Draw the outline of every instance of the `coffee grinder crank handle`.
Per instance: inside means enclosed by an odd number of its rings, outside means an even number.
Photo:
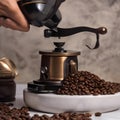
[[[53,37],[59,37],[57,38],[65,37],[76,34],[80,32],[91,32],[96,34],[96,43],[94,47],[95,48],[92,48],[87,45],[86,46],[90,49],[97,49],[99,46],[100,45],[99,40],[99,34],[103,35],[107,33],[107,28],[105,27],[94,28],[83,26],[79,26],[81,27],[67,28],[61,28],[49,29],[45,29],[44,31],[44,35],[46,38]]]

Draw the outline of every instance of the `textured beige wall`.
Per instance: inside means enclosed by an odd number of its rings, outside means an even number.
[[[85,48],[85,44],[89,44],[93,46],[96,39],[95,40],[95,35],[91,33],[81,33],[65,38],[61,39],[61,41],[66,41],[65,49],[77,50],[81,51],[81,55],[78,57],[79,61],[79,70],[85,70],[89,71],[98,75],[102,78],[106,80],[118,82],[120,82],[120,26],[120,0],[66,0],[66,2],[64,2],[60,8],[63,18],[59,26],[62,27],[72,27],[81,26],[98,27],[105,26],[108,28],[108,32],[105,36],[100,36],[100,40],[101,44],[100,48],[96,50],[89,50],[86,46]],[[5,56],[13,60],[15,63],[19,72],[19,74],[17,78],[16,77],[16,82],[24,82],[26,83],[35,79],[38,79],[39,77],[40,57],[38,53],[39,50],[52,49],[53,47],[52,41],[57,41],[57,38],[53,38],[47,39],[44,38],[43,34],[44,26],[43,28],[39,28],[31,26],[31,28],[29,32],[25,33],[11,30],[0,27],[0,58],[4,57]]]

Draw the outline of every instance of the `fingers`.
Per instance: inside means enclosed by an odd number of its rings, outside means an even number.
[[[0,25],[5,26],[3,27],[14,29],[12,30],[17,30],[27,32],[29,30],[27,26],[27,28],[23,27],[21,27],[15,22],[8,18],[1,17],[0,20]]]
[[[24,29],[26,30],[29,29],[29,25],[27,21],[19,8],[17,2],[15,2],[14,5],[12,3],[12,9],[8,11],[11,11],[11,15],[9,12],[10,16],[10,17],[12,20],[13,21],[18,25],[16,26],[19,26]]]
[[[7,14],[4,10],[0,9],[0,17],[3,16],[7,16]]]
[[[19,8],[19,7],[16,0],[4,0],[4,2],[1,2],[0,0],[0,16],[5,16],[6,18],[7,19],[1,18],[0,19],[0,25],[4,26],[5,27],[10,28],[14,30],[27,31],[31,28],[30,27],[27,21]]]

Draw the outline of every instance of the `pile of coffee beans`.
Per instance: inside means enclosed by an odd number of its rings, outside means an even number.
[[[62,81],[62,85],[56,92],[56,94],[65,95],[107,95],[114,94],[118,92],[120,92],[120,83],[117,83],[109,82],[99,78],[98,76],[87,71],[78,71],[76,74],[72,75],[70,75]]]
[[[8,105],[9,104],[2,104],[1,102],[0,107],[0,120],[30,120],[30,116],[28,112],[29,109],[26,107],[22,107],[19,109],[13,107]]]
[[[85,113],[84,114],[80,113],[76,113],[64,112],[65,113],[54,114],[54,115],[50,117],[46,115],[41,116],[37,115],[35,115],[30,119],[33,120],[93,120],[89,117],[91,117],[91,114]]]
[[[30,110],[26,107],[21,107],[20,109],[13,107],[10,106],[6,104],[0,104],[0,120],[92,120],[91,118],[91,114],[89,113],[78,113],[66,112],[57,114],[53,114],[51,117],[47,115],[43,115],[41,116],[37,114],[35,114],[32,116],[30,116],[29,111]]]

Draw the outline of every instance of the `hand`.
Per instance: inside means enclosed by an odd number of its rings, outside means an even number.
[[[27,21],[19,8],[18,3],[17,5],[17,0],[0,0],[0,16],[6,16],[4,17],[0,17],[0,26],[4,26],[4,27],[13,29],[14,30],[24,31],[26,32],[28,31],[30,27]]]

